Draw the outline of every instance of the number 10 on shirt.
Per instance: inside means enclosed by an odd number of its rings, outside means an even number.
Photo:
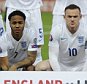
[[[77,54],[77,49],[75,48],[70,48],[68,49],[69,51],[69,56],[76,56]]]

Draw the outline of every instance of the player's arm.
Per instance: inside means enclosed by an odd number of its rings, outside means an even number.
[[[59,49],[59,45],[58,44],[54,44],[57,46],[49,46],[49,60],[51,67],[53,70],[54,71],[60,71],[60,66],[58,60]]]
[[[51,32],[49,44],[49,60],[51,67],[54,71],[60,71],[60,67],[58,59],[59,53],[59,45],[58,40],[60,31],[61,30],[57,28],[57,26],[51,30]]]
[[[83,71],[87,71],[87,59],[84,65],[83,70]],[[85,43],[85,54],[87,58],[87,40]]]
[[[21,61],[16,63],[9,68],[9,70],[14,71],[18,69],[16,68],[19,68],[29,66],[33,64],[36,58],[37,51],[31,51],[29,52],[28,50],[28,55],[25,59]]]
[[[0,38],[0,69],[4,71],[7,71],[9,66],[8,55],[7,57],[8,53],[7,55],[7,49],[8,43],[6,37],[6,33],[3,33],[2,37],[1,35]]]
[[[8,57],[6,56],[4,57],[0,57],[0,70],[5,71],[9,70],[8,69]]]

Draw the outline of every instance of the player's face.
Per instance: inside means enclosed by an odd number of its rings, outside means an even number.
[[[71,33],[75,33],[77,30],[79,25],[80,17],[81,19],[81,14],[79,10],[78,9],[74,9],[70,10],[72,9],[67,9],[65,13],[64,19],[65,17],[66,24],[68,28]]]
[[[11,31],[13,35],[17,35],[20,36],[23,32],[25,24],[25,22],[22,16],[16,15],[14,16],[12,16],[10,21]]]

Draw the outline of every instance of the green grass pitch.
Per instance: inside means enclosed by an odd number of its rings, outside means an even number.
[[[43,26],[44,32],[44,45],[42,47],[42,54],[43,60],[48,59],[48,48],[49,36],[52,24],[52,13],[48,12],[43,12],[42,15]]]

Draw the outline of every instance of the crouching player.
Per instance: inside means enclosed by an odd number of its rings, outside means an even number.
[[[14,11],[8,16],[8,17],[11,30],[11,34],[9,33],[7,33],[7,38],[9,46],[8,47],[7,52],[8,50],[8,54],[9,66],[10,64],[9,69],[11,71],[15,71],[20,69],[21,71],[21,69],[27,71],[30,66],[33,66],[31,65],[35,62],[37,51],[37,38],[35,38],[35,32],[31,30],[33,29],[29,28],[31,29],[25,28],[25,23],[26,17],[24,13],[18,10]]]

